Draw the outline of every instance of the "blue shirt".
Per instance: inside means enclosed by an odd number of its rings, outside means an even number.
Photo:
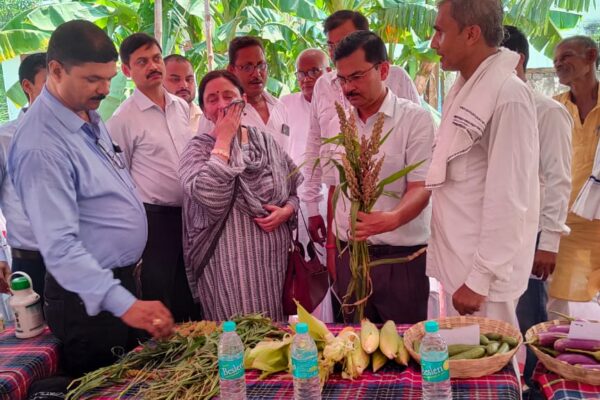
[[[124,168],[119,154],[115,154],[110,137],[98,114],[93,111],[89,112],[91,123],[87,123],[60,102],[45,88],[20,122],[9,150],[8,168],[10,176],[30,222],[48,271],[64,289],[77,293],[81,298],[89,315],[95,315],[104,309],[119,317],[129,309],[136,299],[112,274],[111,269],[133,264],[140,259],[147,240],[147,225],[145,211],[128,171]]]
[[[7,172],[7,156],[10,143],[17,129],[18,124],[22,121],[24,114],[22,111],[16,120],[10,122],[0,127],[0,206],[7,222],[7,241],[10,247],[28,250],[38,250],[38,245],[32,230],[28,219],[24,211]]]

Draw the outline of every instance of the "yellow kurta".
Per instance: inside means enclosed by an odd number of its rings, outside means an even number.
[[[571,229],[570,235],[562,238],[557,259],[556,268],[550,286],[550,295],[556,298],[573,301],[590,301],[600,289],[600,248],[600,220],[589,221],[569,212],[566,223]],[[573,118],[574,122],[574,128],[572,134],[572,192],[570,197],[569,208],[573,205],[575,199],[592,172],[596,152],[600,136],[600,101],[588,115],[582,125],[577,106],[570,100],[570,92],[565,92],[554,98],[565,106]]]

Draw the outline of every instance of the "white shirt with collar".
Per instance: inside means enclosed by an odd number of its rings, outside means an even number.
[[[203,114],[198,104],[191,102],[189,105],[189,123],[192,133],[197,133],[201,118]]]
[[[315,84],[311,105],[310,124],[309,132],[306,144],[305,157],[306,162],[303,171],[305,179],[303,189],[300,193],[301,199],[306,202],[310,216],[318,215],[318,205],[323,199],[320,193],[320,187],[322,182],[328,185],[334,185],[335,168],[318,166],[314,168],[314,160],[320,157],[326,159],[331,156],[332,146],[322,146],[322,139],[335,136],[340,133],[339,121],[335,107],[335,102],[340,103],[347,111],[351,107],[343,94],[342,89],[336,79],[336,71],[331,71],[322,75]],[[391,66],[385,84],[396,96],[420,105],[420,97],[413,82],[404,69],[396,66]]]
[[[263,96],[267,104],[269,111],[269,118],[266,124],[252,105],[246,103],[242,117],[242,125],[255,127],[258,130],[272,135],[277,143],[289,154],[290,148],[290,125],[288,119],[288,111],[285,105],[279,100],[266,91],[264,91]],[[210,133],[214,128],[214,124],[203,115],[201,118],[198,130],[198,133]]]
[[[398,97],[389,90],[379,110],[384,116],[383,135],[391,132],[379,151],[379,157],[385,155],[379,179],[383,179],[398,171],[422,161],[426,161],[406,176],[386,186],[385,190],[395,193],[400,198],[406,193],[407,182],[425,181],[431,157],[434,137],[434,124],[431,115],[424,109],[412,102]],[[427,244],[430,233],[429,224],[431,213],[430,203],[417,217],[395,230],[370,237],[367,242],[377,245],[408,246]],[[350,203],[341,199],[337,203],[334,219],[340,239],[347,242],[349,229]],[[397,207],[400,199],[382,195],[373,206],[373,211],[391,211]],[[356,115],[359,136],[365,135],[370,136],[377,118],[377,114],[373,114],[365,123]],[[334,184],[339,184],[339,176],[336,172]]]
[[[481,138],[468,152],[453,159],[447,165],[446,180],[442,187],[432,189],[431,237],[427,253],[427,275],[439,280],[448,294],[452,294],[464,284],[491,302],[505,302],[517,300],[525,290],[531,272],[539,219],[539,141],[536,112],[532,93],[515,74],[507,79],[498,94],[491,119],[488,123]],[[447,103],[445,107],[452,109],[451,105]]]
[[[538,249],[558,253],[561,235],[568,235],[571,229],[565,224],[568,212],[569,200],[571,192],[571,161],[572,157],[571,134],[573,126],[572,118],[564,106],[551,98],[538,93],[534,92],[540,142],[540,218],[539,225],[540,237]]]
[[[120,146],[133,179],[144,203],[167,206],[182,206],[183,192],[178,175],[178,171],[180,155],[193,135],[189,125],[189,106],[184,100],[165,91],[165,107],[164,111],[137,88],[132,95],[123,102],[108,121],[106,125],[111,136]]]
[[[298,167],[304,161],[304,156],[308,134],[310,118],[310,108],[311,102],[307,101],[303,94],[300,92],[287,95],[281,97],[280,100],[286,107],[288,113],[290,128],[290,148],[289,155]]]

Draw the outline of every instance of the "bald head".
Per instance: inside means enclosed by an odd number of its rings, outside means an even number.
[[[315,82],[324,72],[329,70],[329,60],[326,53],[319,49],[306,49],[300,53],[297,59],[296,66],[296,76],[303,95],[307,101],[311,101]]]

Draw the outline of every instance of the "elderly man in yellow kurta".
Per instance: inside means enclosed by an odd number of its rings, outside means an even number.
[[[597,45],[593,39],[583,36],[575,36],[564,40],[555,48],[554,64],[560,83],[568,86],[570,90],[554,98],[565,106],[575,121],[572,136],[573,163],[572,168],[572,191],[570,199],[570,211],[566,223],[571,229],[571,234],[561,240],[556,266],[550,287],[550,298],[549,309],[585,317],[600,316],[600,305],[596,304],[583,305],[572,302],[588,302],[594,299],[600,290],[600,149],[599,145],[600,131],[600,119],[599,82],[596,75],[600,59]]]

